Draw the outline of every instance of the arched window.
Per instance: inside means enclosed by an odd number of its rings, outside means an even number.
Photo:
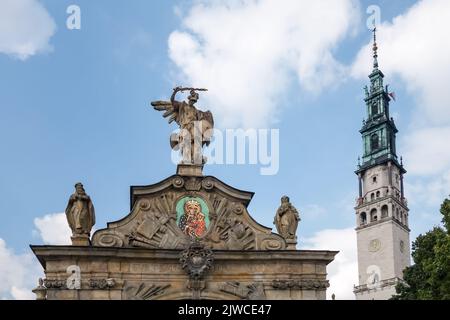
[[[377,210],[375,208],[371,210],[370,215],[371,222],[374,222],[378,220]]]
[[[376,194],[376,198],[379,198],[380,196],[380,191],[377,191]]]
[[[378,134],[374,133],[376,134],[371,135],[371,149],[372,151],[378,149],[379,147],[379,138]]]
[[[388,207],[389,206],[386,205],[382,206],[381,211],[381,218],[386,218],[388,215]]]
[[[371,193],[371,200],[373,201],[375,198],[375,194],[373,193]]]
[[[367,223],[367,219],[365,211],[364,213],[363,211],[360,215],[360,225],[363,226],[361,225],[366,225]]]
[[[397,207],[395,217],[398,221],[399,219],[399,210]]]
[[[378,105],[375,101],[372,105],[372,116],[377,115],[378,113]]]

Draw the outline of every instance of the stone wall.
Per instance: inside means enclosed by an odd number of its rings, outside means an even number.
[[[62,299],[88,300],[95,299],[118,300],[132,299],[139,300],[162,299],[264,299],[325,299],[328,282],[326,278],[326,267],[334,258],[337,252],[331,251],[307,251],[303,250],[291,251],[239,251],[213,250],[210,268],[200,277],[192,277],[180,261],[183,250],[169,250],[138,248],[119,248],[56,246],[31,246],[46,272],[44,283],[47,300]]]

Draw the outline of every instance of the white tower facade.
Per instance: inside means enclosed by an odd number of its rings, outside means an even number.
[[[378,69],[376,37],[374,32],[374,68],[370,76],[370,89],[365,87],[367,116],[360,131],[363,139],[363,158],[356,171],[359,181],[359,197],[355,208],[358,258],[359,285],[354,288],[355,297],[359,300],[381,300],[388,299],[395,294],[395,286],[403,277],[403,270],[410,265],[410,249],[408,220],[409,212],[404,194],[403,177],[406,172],[401,161],[399,163],[396,152],[396,135],[398,131],[393,120],[389,115],[389,105],[390,99],[388,88],[383,85],[384,74]]]

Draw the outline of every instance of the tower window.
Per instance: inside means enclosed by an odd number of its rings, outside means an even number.
[[[371,222],[374,222],[378,220],[377,210],[376,209],[372,209],[370,213]]]
[[[379,136],[377,134],[373,134],[371,137],[370,142],[371,140],[371,149],[372,151],[378,149],[379,147]]]
[[[385,205],[381,208],[381,218],[386,218],[388,215],[388,207],[389,206]]]
[[[371,179],[373,179],[373,183],[376,183],[377,181],[377,177],[375,176]]]
[[[380,191],[377,191],[376,194],[376,198],[379,198],[380,196]]]
[[[367,223],[367,219],[365,211],[364,213],[363,211],[360,215],[360,225],[366,225]]]
[[[375,101],[372,105],[372,114],[373,116],[378,114],[378,105]]]
[[[371,200],[372,202],[375,198],[375,194],[373,193],[371,193]]]

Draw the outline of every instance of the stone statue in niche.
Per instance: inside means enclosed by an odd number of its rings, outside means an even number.
[[[90,241],[89,239],[91,230],[95,222],[95,212],[93,204],[90,198],[86,193],[82,184],[77,182],[75,185],[75,192],[70,197],[65,212],[68,223],[72,231],[72,245],[89,245]]]
[[[290,202],[290,198],[284,195],[281,199],[281,204],[277,211],[275,216],[274,223],[276,227],[279,234],[284,238],[288,240],[296,241],[296,233],[300,219],[299,214],[297,210]]]

